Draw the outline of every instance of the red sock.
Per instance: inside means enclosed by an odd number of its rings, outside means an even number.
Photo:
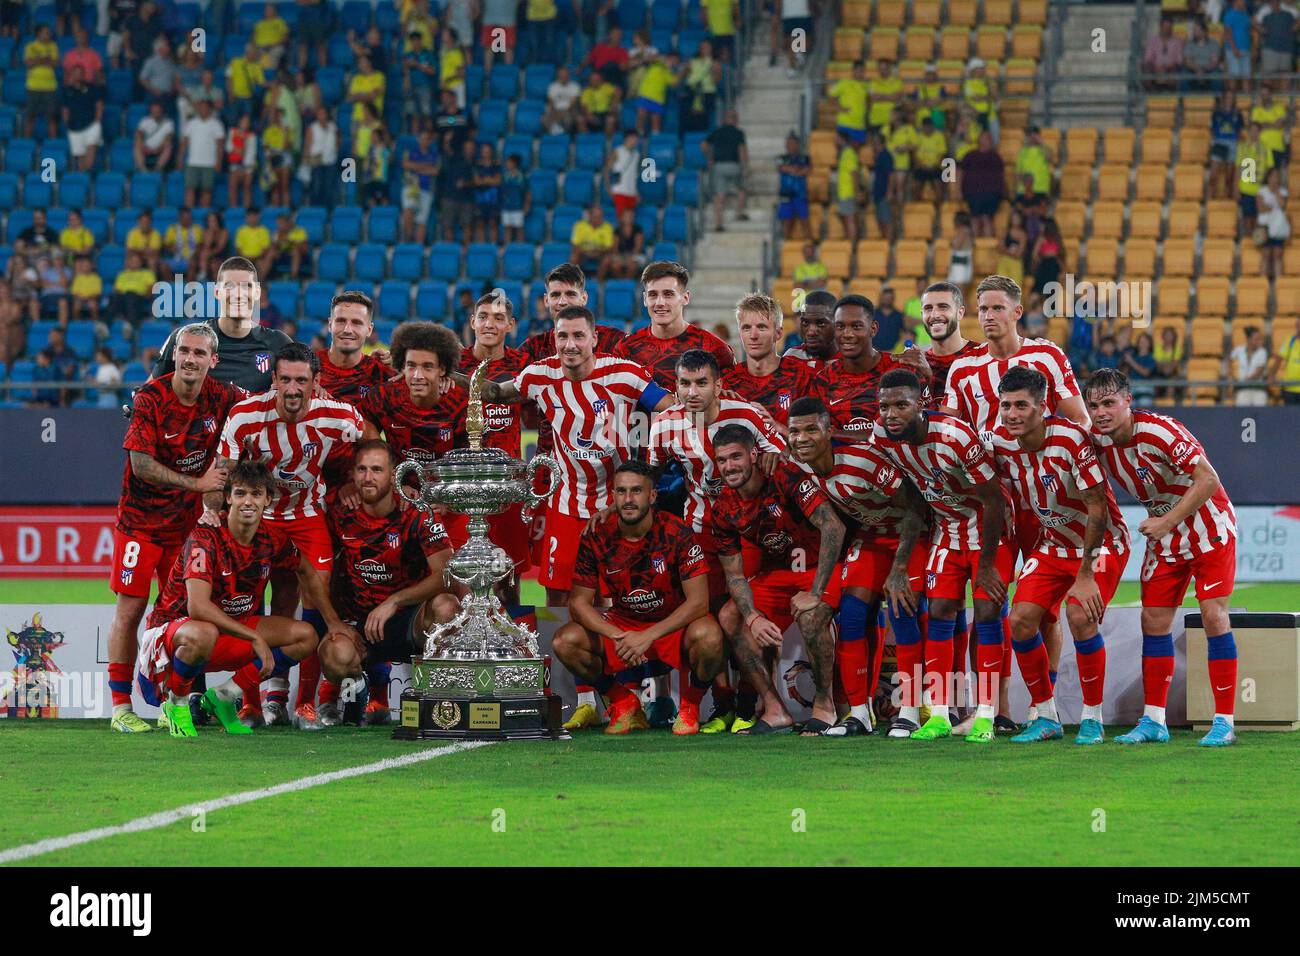
[[[111,696],[111,702],[114,707],[131,704],[132,668],[131,663],[109,663],[108,668]]]
[[[613,709],[621,705],[625,707],[630,699],[635,699],[635,695],[623,684],[615,680],[611,682],[611,686],[603,693],[609,702],[609,708]],[[594,688],[589,685],[579,685],[589,687],[594,693]]]
[[[1011,628],[1009,616],[1001,617],[1002,628],[1004,636],[1003,649],[1003,660],[1000,675],[1003,681],[1009,680],[1011,676],[1011,667],[1013,652],[1011,640]]]
[[[682,704],[694,704],[697,708],[709,688],[696,686],[691,677],[691,672],[684,668],[680,673],[680,695]]]
[[[261,709],[261,703],[260,684],[261,680],[259,670],[256,665],[250,662],[236,671],[232,679],[243,692],[242,707],[246,708]]]
[[[982,706],[992,705],[996,707],[999,700],[999,691],[1004,655],[1003,643],[989,645],[976,643],[976,665],[977,703]]]
[[[878,686],[883,665],[886,642],[886,631],[877,624],[873,623],[868,625],[867,639],[870,645],[869,668],[866,685],[869,700],[873,697]]]
[[[969,669],[968,664],[968,655],[970,635],[969,631],[954,633],[953,646],[953,672],[958,679],[955,683],[958,688],[964,687],[964,680],[960,679],[966,675]],[[967,702],[963,699],[957,702],[959,706],[964,706]]]
[[[1214,697],[1216,714],[1234,715],[1236,685],[1238,670],[1238,660],[1234,658],[1208,661],[1208,669],[1212,692]]]
[[[921,703],[919,691],[923,662],[924,642],[919,642],[912,644],[896,644],[896,652],[901,706],[910,707],[919,707]]]
[[[950,689],[952,681],[953,663],[953,640],[925,640],[924,645],[924,685],[932,690],[932,705],[945,706],[950,704]],[[931,630],[935,629],[942,623],[950,630],[953,622],[936,622],[931,622]]]
[[[193,681],[193,676],[184,677],[173,667],[169,674],[167,684],[169,691],[179,697],[185,697],[190,693]]]
[[[587,693],[595,693],[595,688],[589,684],[579,683],[575,685],[575,689],[578,694]]]
[[[318,654],[314,652],[298,664],[298,685],[295,709],[306,704],[314,704],[321,675],[321,668]]]
[[[1053,696],[1053,688],[1050,677],[1050,663],[1047,651],[1040,634],[1022,644],[1031,645],[1023,649],[1018,641],[1014,646],[1017,663],[1033,704],[1042,703]],[[995,693],[991,702],[996,703],[997,697]],[[997,650],[1002,650],[998,645]]]
[[[323,678],[320,683],[319,694],[319,700],[321,705],[337,702],[340,692],[340,685],[332,681],[327,678]]]
[[[1089,653],[1078,653],[1076,648],[1076,659],[1079,670],[1082,693],[1084,704],[1090,706],[1100,706],[1103,701],[1106,660],[1106,650],[1104,645]]]
[[[1173,656],[1143,656],[1142,661],[1144,705],[1163,708],[1167,707],[1167,699],[1174,671],[1175,660]]]
[[[836,645],[836,669],[849,706],[865,705],[869,699],[867,677],[870,667],[868,647],[866,639],[854,641],[838,641]]]

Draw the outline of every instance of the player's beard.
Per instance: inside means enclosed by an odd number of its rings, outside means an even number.
[[[382,487],[361,485],[358,489],[363,504],[374,506],[393,493],[394,488],[391,482]]]
[[[625,527],[630,528],[640,524],[651,511],[651,506],[647,505],[646,507],[637,509],[635,514],[629,521],[629,511],[621,507],[618,512],[620,523]]]
[[[938,335],[926,324],[927,331],[933,342],[938,343],[945,342],[959,331],[960,324],[954,321],[948,324],[943,334]]]

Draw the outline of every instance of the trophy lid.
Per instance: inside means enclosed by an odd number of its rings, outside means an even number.
[[[460,448],[448,452],[439,458],[428,470],[434,473],[438,479],[463,478],[486,480],[505,477],[514,477],[525,467],[523,462],[496,448],[482,448],[478,449]]]

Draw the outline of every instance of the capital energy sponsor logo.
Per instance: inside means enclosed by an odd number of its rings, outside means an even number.
[[[655,589],[638,588],[631,591],[622,598],[623,605],[631,610],[638,612],[648,612],[657,610],[665,604],[663,596]]]
[[[237,594],[232,597],[221,599],[221,605],[223,612],[232,617],[240,617],[251,613],[254,603],[254,596],[245,594]]]
[[[199,450],[191,453],[183,457],[176,460],[176,466],[175,470],[181,473],[193,473],[202,470],[208,454],[203,450]]]
[[[375,584],[390,582],[393,578],[393,573],[385,563],[374,559],[367,559],[356,563],[355,569],[367,583]]]

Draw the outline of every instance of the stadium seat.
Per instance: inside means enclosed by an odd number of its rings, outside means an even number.
[[[1169,276],[1182,276],[1189,277],[1195,275],[1194,268],[1195,244],[1194,239],[1169,238],[1164,244],[1163,259],[1163,274]]]
[[[1167,235],[1175,237],[1184,237],[1193,235],[1199,231],[1199,227],[1202,209],[1202,205],[1189,201],[1174,201],[1170,205]],[[1235,216],[1232,223],[1235,230]]]
[[[1071,164],[1064,167],[1060,179],[1060,196],[1061,200],[1081,201],[1085,202],[1091,198],[1092,182],[1092,165]]]
[[[1112,165],[1103,167],[1099,170],[1097,185],[1097,199],[1102,200],[1127,200],[1129,189],[1129,166]]]
[[[416,314],[420,319],[437,320],[445,318],[447,314],[448,300],[448,286],[446,282],[432,279],[427,279],[419,282],[416,289]]]
[[[514,133],[524,135],[531,138],[542,133],[542,119],[545,109],[545,101],[537,100],[524,100],[517,104],[512,127]],[[525,160],[531,160],[531,141],[528,150],[524,154]],[[509,155],[510,150],[506,149],[505,154]]]
[[[0,172],[0,210],[8,210],[19,206],[19,179],[16,174],[9,172]]]
[[[569,243],[574,225],[583,217],[583,209],[570,205],[558,205],[553,212],[551,222],[551,239],[558,242]]]
[[[424,258],[422,246],[414,243],[402,243],[394,246],[390,266],[390,274],[393,279],[398,279],[411,283],[417,281],[422,275]]]
[[[479,106],[477,116],[477,138],[479,142],[489,142],[494,144],[507,130],[509,118],[509,105],[506,101],[490,99],[482,102]]]
[[[357,248],[353,268],[353,274],[356,279],[364,282],[375,283],[382,281],[385,277],[386,269],[386,247],[379,243],[368,242],[360,244]],[[327,277],[323,271],[321,277]]]
[[[333,243],[360,243],[362,235],[363,210],[358,206],[339,206],[334,208],[330,216],[330,238]],[[231,227],[232,234],[235,229]]]
[[[701,133],[687,133],[683,138],[683,148],[682,161],[685,168],[692,170],[704,170],[707,166],[707,160],[701,147],[707,134]]]
[[[671,242],[686,243],[691,242],[688,212],[686,207],[674,204],[665,209],[662,227],[662,238]]]
[[[604,293],[604,313],[606,317],[621,321],[625,321],[633,318],[637,310],[636,289],[636,281],[624,279],[617,280],[612,279],[605,282]]]
[[[504,250],[502,258],[502,275],[510,279],[528,281],[533,278],[534,270],[534,247],[526,243],[509,243]]]
[[[1205,170],[1201,165],[1181,164],[1174,168],[1174,190],[1173,195],[1176,200],[1193,200],[1199,202],[1204,198],[1205,184]]]
[[[380,288],[378,304],[378,312],[380,317],[387,320],[404,321],[409,318],[411,305],[411,286],[409,282],[396,279],[391,279],[383,282]],[[381,341],[387,341],[391,336],[391,332],[387,338],[381,336]]]
[[[556,205],[558,201],[557,175],[553,170],[537,169],[527,175],[528,190],[531,196],[533,211],[542,211]]]
[[[471,243],[466,254],[466,277],[472,280],[487,281],[496,277],[498,265],[498,248],[495,243],[483,242]]]
[[[275,280],[267,283],[267,290],[269,301],[284,317],[296,320],[298,315],[300,284],[296,281]]]
[[[376,243],[393,244],[398,241],[400,212],[397,206],[388,206],[376,206],[369,211],[366,231],[368,241]]]
[[[1199,357],[1223,356],[1224,351],[1225,328],[1222,321],[1215,318],[1197,318],[1192,320],[1190,336],[1190,354]]]
[[[1237,278],[1234,299],[1234,314],[1244,314],[1261,315],[1267,313],[1269,308],[1270,287],[1268,279],[1258,275],[1248,276],[1244,275]]]
[[[73,209],[80,209],[88,204],[91,193],[91,182],[88,174],[81,172],[70,172],[60,176],[59,187],[59,202],[61,206]]]
[[[451,242],[434,242],[429,253],[429,268],[428,273],[431,278],[441,280],[445,283],[456,281],[460,277],[461,265],[461,249],[459,244]]]
[[[689,206],[699,206],[701,197],[700,174],[696,171],[681,171],[674,174],[672,186],[672,203]]]
[[[592,173],[576,169],[565,174],[563,186],[561,192],[561,201],[566,204],[587,207],[595,200],[596,190],[594,178]]]
[[[1136,201],[1130,208],[1130,214],[1129,233],[1130,237],[1155,239],[1159,237],[1161,228],[1161,203],[1156,201]]]
[[[559,172],[568,168],[568,161],[569,139],[565,135],[553,136],[547,135],[540,140],[538,150],[538,164],[541,169]]]
[[[90,361],[93,357],[97,338],[95,328],[95,323],[87,320],[74,320],[69,322],[66,332],[66,342],[69,348],[83,361]]]
[[[1235,271],[1235,261],[1237,244],[1235,240],[1227,238],[1208,238],[1203,241],[1201,260],[1201,275],[1232,276]],[[1257,265],[1254,271],[1258,272]]]
[[[138,343],[141,350],[148,348],[161,348],[176,326],[167,320],[144,320],[140,325],[138,336]]]
[[[1118,244],[1114,239],[1094,238],[1088,241],[1086,255],[1086,274],[1090,280],[1099,282],[1104,281],[1113,281],[1117,278],[1118,266]]]
[[[330,313],[332,297],[336,294],[336,282],[319,279],[307,283],[304,289],[303,298],[303,314],[309,316],[324,316]]]
[[[1198,316],[1210,317],[1221,324],[1224,316],[1228,314],[1230,286],[1227,277],[1209,277],[1201,276],[1196,283],[1196,312]]]
[[[1124,274],[1127,279],[1150,280],[1156,273],[1156,240],[1152,238],[1142,238],[1132,237],[1125,243],[1124,264]]]
[[[1162,319],[1167,318],[1176,318],[1181,322],[1191,312],[1190,301],[1190,289],[1186,280],[1179,278],[1161,278],[1156,285],[1157,317]]]
[[[35,363],[30,360],[22,359],[14,362],[9,372],[9,380],[14,383],[29,383],[34,381],[35,375]],[[11,389],[8,393],[10,400],[21,403],[34,400],[34,392],[30,389]]]
[[[23,204],[29,208],[46,207],[53,205],[53,184],[45,180],[41,173],[31,172],[24,177],[23,190]]]
[[[555,67],[549,64],[534,64],[526,67],[524,71],[524,79],[523,96],[524,100],[544,102],[546,98],[549,85],[554,81],[555,73]]]
[[[320,279],[335,283],[344,282],[348,277],[349,259],[349,250],[346,244],[335,242],[325,244],[321,247],[316,268],[316,273]]]
[[[1071,164],[1084,164],[1091,168],[1096,158],[1097,146],[1099,137],[1097,129],[1088,127],[1070,127],[1065,132],[1065,160]]]
[[[104,246],[99,252],[96,263],[96,270],[102,278],[105,289],[110,288],[113,282],[124,267],[125,261],[125,247],[115,243]]]
[[[1145,163],[1137,169],[1135,181],[1135,198],[1138,200],[1163,201],[1167,191],[1168,181],[1168,166],[1161,164],[1149,164]]]
[[[1099,200],[1093,205],[1092,222],[1092,236],[1102,238],[1119,238],[1122,234],[1123,229],[1124,203],[1118,200]]]
[[[569,261],[570,249],[568,242],[547,242],[542,246],[539,269],[539,273],[544,276],[552,269],[559,265]]]
[[[94,204],[99,207],[110,209],[117,209],[125,204],[125,198],[126,180],[123,174],[116,172],[101,172],[94,180]]]
[[[144,209],[152,209],[162,204],[162,176],[155,172],[136,172],[131,176],[130,191],[130,199],[131,205]]]
[[[1294,317],[1300,314],[1300,275],[1280,275],[1275,281],[1275,313],[1273,321],[1275,333],[1283,325],[1288,336],[1294,333]]]

